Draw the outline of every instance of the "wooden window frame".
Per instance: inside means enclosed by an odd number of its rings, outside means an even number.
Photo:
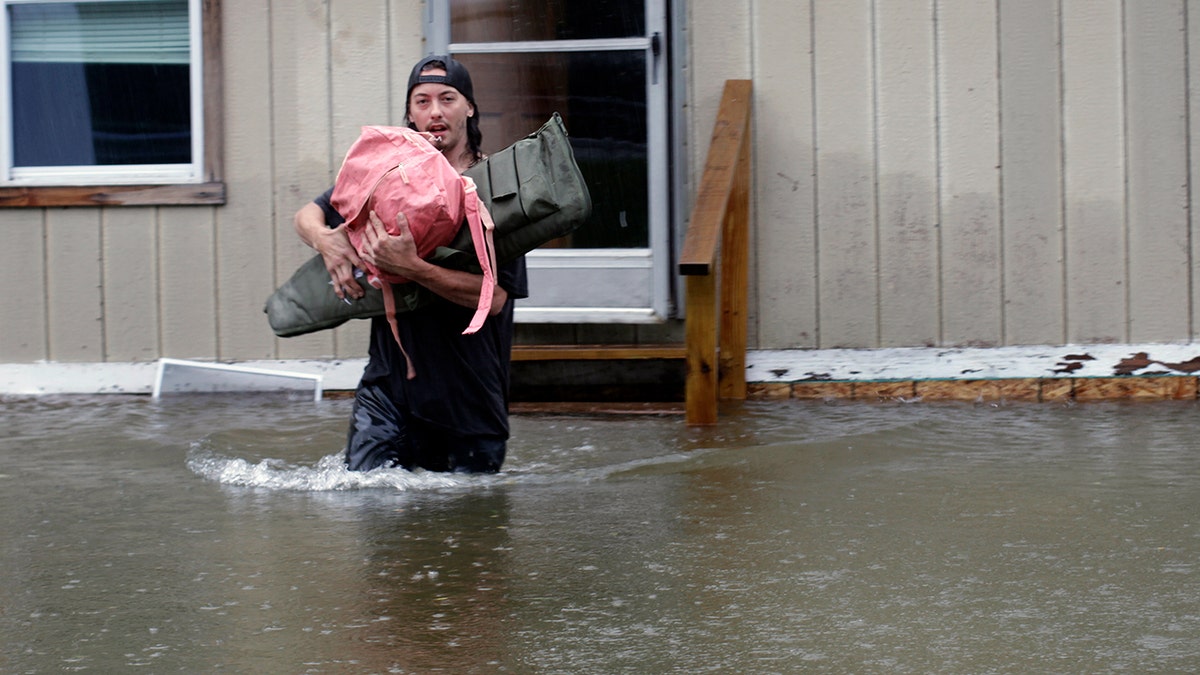
[[[201,0],[202,58],[204,149],[204,180],[194,183],[122,185],[50,186],[22,186],[0,187],[0,207],[125,206],[172,205],[220,205],[225,203],[226,191],[223,179],[223,99],[220,0]]]

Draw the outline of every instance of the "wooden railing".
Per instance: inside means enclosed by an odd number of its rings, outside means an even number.
[[[703,173],[680,258],[679,273],[686,276],[686,420],[691,425],[716,424],[718,399],[739,400],[746,398],[745,361],[747,338],[747,283],[749,248],[749,210],[752,143],[750,126],[752,83],[748,80],[728,80],[725,85]],[[720,277],[719,296],[717,289],[717,270]]]

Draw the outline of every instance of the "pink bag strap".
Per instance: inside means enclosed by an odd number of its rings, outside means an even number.
[[[474,334],[482,326],[490,311],[496,281],[493,266],[495,258],[493,233],[495,226],[492,218],[478,196],[476,185],[470,177],[463,176],[465,191],[465,203],[467,219],[475,250],[483,275],[479,301],[473,318],[462,334]]]
[[[396,307],[393,286],[387,282],[383,282],[382,292],[387,320],[388,320],[393,336],[398,347],[405,360],[406,368],[406,379],[410,380],[416,378],[416,372],[411,358],[408,354],[403,345],[399,334],[396,319]]]

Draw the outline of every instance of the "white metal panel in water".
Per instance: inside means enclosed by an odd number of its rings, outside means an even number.
[[[318,374],[303,373],[234,365],[164,358],[159,360],[152,392],[152,398],[158,398],[164,394],[266,392],[310,392],[314,402],[322,399],[322,376]]]

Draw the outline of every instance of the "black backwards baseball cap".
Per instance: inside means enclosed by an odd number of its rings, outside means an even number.
[[[413,68],[409,76],[406,98],[411,97],[411,92],[417,85],[425,83],[443,83],[453,87],[465,96],[472,106],[475,106],[472,81],[468,70],[461,63],[446,55],[430,55],[418,62]],[[438,75],[421,72],[431,62],[442,62],[445,66],[446,75]]]

